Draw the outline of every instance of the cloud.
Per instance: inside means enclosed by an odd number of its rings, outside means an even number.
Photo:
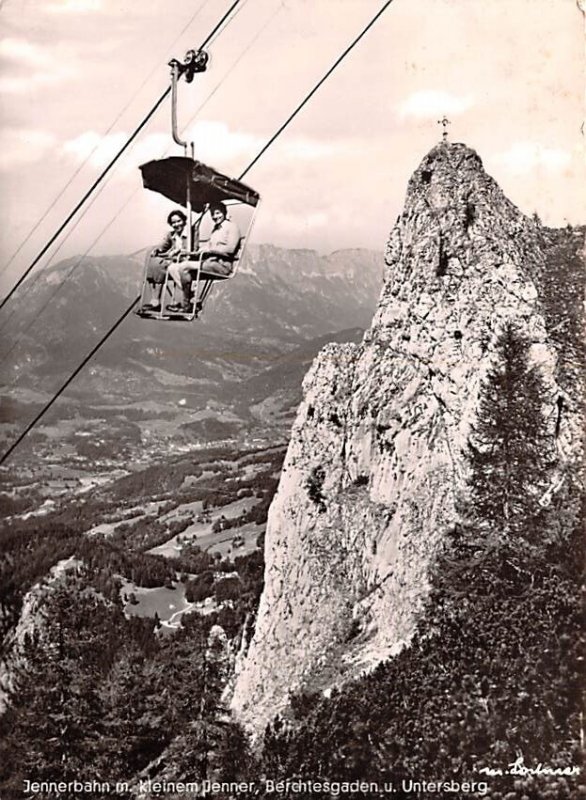
[[[61,148],[62,153],[71,157],[79,163],[88,159],[90,165],[98,168],[106,165],[122,147],[128,138],[128,134],[121,132],[104,136],[94,131],[86,131],[73,139],[66,141]]]
[[[303,214],[295,214],[281,213],[275,221],[279,226],[281,231],[289,235],[294,234],[303,234],[312,231],[324,229],[328,225],[329,219],[328,213],[324,211],[314,211]]]
[[[231,130],[225,123],[213,121],[199,121],[180,136],[195,144],[195,158],[227,174],[238,174],[266,143],[266,139],[246,132]],[[63,143],[59,151],[77,163],[87,162],[92,168],[99,169],[105,167],[124,145],[130,134],[124,131],[104,135],[95,131],[87,131]],[[330,143],[303,137],[278,142],[278,158],[281,165],[284,161],[311,162],[339,156],[345,157],[357,153],[357,146],[347,143]],[[178,155],[182,151],[173,142],[169,133],[153,133],[141,137],[133,143],[115,168],[118,173],[127,174],[143,163],[172,154]]]
[[[102,0],[61,0],[57,2],[50,3],[45,6],[45,10],[51,13],[71,13],[75,14],[82,13],[90,13],[102,10]]]
[[[8,37],[0,40],[0,60],[6,64],[2,68],[3,75],[0,79],[0,92],[13,94],[30,92],[36,88],[60,83],[71,78],[74,74],[73,66],[66,58],[59,59],[46,49],[23,38],[16,38]],[[16,74],[7,74],[10,68],[16,70]]]
[[[78,163],[88,161],[89,165],[97,169],[104,167],[114,158],[127,141],[130,134],[123,131],[104,135],[94,131],[86,131],[73,139],[66,141],[61,148],[61,152]],[[153,133],[133,142],[123,156],[117,168],[122,172],[127,173],[135,169],[137,165],[156,158],[162,157],[169,146],[170,140],[168,135],[160,133]]]
[[[472,96],[458,96],[448,92],[435,90],[424,90],[412,94],[398,106],[398,114],[403,119],[410,117],[424,119],[446,114],[453,115],[459,115],[473,106],[474,102]]]
[[[132,148],[132,151],[129,156],[129,166],[133,169],[139,165],[152,160],[165,157],[170,154],[179,155],[177,147],[171,143],[170,135],[161,133],[152,133],[139,140]]]
[[[292,212],[284,207],[279,209],[264,207],[255,223],[255,240],[273,242],[280,242],[287,246],[299,246],[302,242],[304,246],[311,247],[331,231],[332,223],[332,210],[329,206],[323,209]]]
[[[0,40],[0,58],[14,63],[37,67],[47,67],[51,62],[51,58],[42,48],[25,39],[8,37]]]
[[[45,157],[49,151],[53,149],[56,141],[54,135],[47,131],[36,129],[28,129],[10,128],[0,131],[0,170],[6,171],[21,166],[34,163]]]
[[[508,150],[494,156],[495,161],[502,164],[513,173],[518,174],[530,172],[540,167],[552,172],[559,172],[570,164],[572,157],[571,153],[561,148],[550,148],[533,141],[520,141],[512,144]]]
[[[268,137],[261,137],[245,132],[232,130],[223,122],[205,120],[197,122],[185,132],[184,137],[195,142],[195,157],[209,164],[237,162],[240,166],[258,153],[267,142]],[[273,147],[279,152],[279,158],[295,161],[309,161],[320,160],[346,154],[355,150],[352,145],[342,142],[327,142],[307,137],[292,137],[277,141]]]
[[[190,131],[180,134],[188,141],[194,140],[196,158],[220,169],[227,162],[237,160],[240,167],[245,157],[263,145],[264,141],[250,134],[231,131],[224,123],[204,121],[194,124]],[[60,152],[79,164],[87,160],[90,166],[101,168],[110,162],[127,141],[130,133],[122,131],[105,135],[92,130],[86,131],[67,141],[60,147]],[[170,133],[153,133],[138,138],[129,148],[116,168],[125,173],[135,169],[137,165],[172,154],[177,155],[181,154],[180,148],[173,143]]]
[[[224,123],[212,121],[201,121],[194,124],[188,132],[181,135],[184,139],[195,141],[195,158],[228,174],[238,174],[266,143],[265,139],[246,132],[232,130]],[[105,135],[90,129],[61,144],[58,152],[77,164],[86,163],[94,169],[102,169],[113,159],[128,140],[129,133],[124,131],[112,133]],[[180,148],[174,144],[169,133],[152,133],[138,138],[128,149],[114,168],[119,177],[128,175],[145,162],[181,152]],[[301,137],[280,143],[278,154],[280,164],[284,161],[311,162],[356,151],[351,145],[342,143],[328,143]],[[319,223],[311,222],[310,228]]]
[[[233,161],[251,156],[264,145],[265,141],[258,137],[245,132],[233,131],[224,123],[213,121],[201,121],[196,123],[184,133],[184,138],[194,141],[196,158],[211,164]]]
[[[351,152],[354,148],[346,143],[340,142],[324,142],[316,139],[304,138],[297,138],[295,139],[287,140],[282,147],[281,152],[283,157],[293,160],[320,160],[337,156]]]

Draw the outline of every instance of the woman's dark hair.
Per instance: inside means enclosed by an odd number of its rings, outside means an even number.
[[[226,218],[227,216],[227,209],[225,204],[219,201],[209,203],[209,211],[211,215],[215,210],[219,210]]]
[[[174,210],[168,215],[167,219],[167,223],[171,226],[171,221],[173,217],[177,216],[181,218],[184,223],[188,222],[187,221],[187,217],[183,211],[181,210]]]

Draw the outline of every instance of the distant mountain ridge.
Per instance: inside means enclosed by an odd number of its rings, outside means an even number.
[[[284,410],[299,402],[301,377],[319,348],[339,332],[348,330],[353,341],[370,322],[382,284],[383,254],[365,250],[342,250],[323,257],[311,250],[288,250],[271,245],[249,245],[236,277],[214,288],[203,317],[193,323],[154,322],[131,315],[99,351],[68,390],[68,397],[80,404],[76,414],[87,415],[90,403],[93,407],[156,403],[162,413],[173,413],[179,402],[188,409],[200,410],[218,403],[224,408],[237,403],[241,420],[248,415],[248,403],[262,403],[269,392],[280,390],[275,409]],[[145,253],[141,252],[128,256],[108,256],[65,259],[25,283],[15,303],[0,356],[13,348],[3,367],[4,382],[18,391],[54,392],[140,291]],[[262,395],[262,372],[277,369]],[[297,367],[284,366],[289,353]]]
[[[382,283],[382,253],[364,250],[339,251],[324,257],[311,250],[288,250],[270,245],[249,245],[238,275],[214,288],[204,315],[194,325],[158,323],[129,319],[116,341],[156,342],[163,347],[174,341],[182,344],[195,338],[245,336],[251,341],[276,344],[279,350],[334,331],[355,327],[365,327],[370,321]],[[143,253],[130,256],[109,256],[66,259],[26,282],[13,307],[15,312],[6,333],[7,341],[20,340],[11,357],[9,368],[15,369],[26,356],[43,367],[48,359],[57,360],[71,351],[73,342],[86,346],[111,325],[141,287]]]

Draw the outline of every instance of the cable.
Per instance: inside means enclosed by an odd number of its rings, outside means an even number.
[[[47,217],[56,204],[97,150],[100,144],[97,143],[79,165],[67,182],[53,199],[42,215],[31,229],[0,271],[0,274],[4,274],[17,255]],[[158,58],[155,65],[137,89],[133,91],[130,98],[114,119],[110,125],[104,132],[102,136],[106,137],[128,109],[137,96],[159,68],[161,58]],[[211,0],[204,0],[197,10],[175,38],[170,46],[166,49],[165,53],[172,49],[194,21],[204,7]]]
[[[120,150],[109,163],[82,198],[70,213],[62,224],[41,250],[29,266],[21,276],[0,304],[0,310],[7,303],[21,285],[31,271],[82,206],[120,157],[158,109],[171,90],[169,86],[159,98],[151,109]]]
[[[55,297],[67,284],[70,277],[73,273],[83,262],[87,257],[92,249],[98,242],[106,231],[118,217],[128,204],[138,190],[134,190],[130,196],[117,211],[115,215],[106,225],[82,255],[73,264],[43,304],[34,315],[27,326],[20,333],[19,338],[15,340],[5,354],[2,355],[0,363],[4,364],[31,328],[39,319]],[[9,388],[19,381],[17,377],[7,388]],[[78,220],[72,230],[74,230],[80,220]]]
[[[232,63],[229,68],[224,74],[221,79],[196,110],[184,127],[187,128],[195,119],[219,89],[223,83],[254,45],[260,37],[273,21],[276,16],[282,11],[284,5],[280,4],[250,41],[246,47]]]
[[[21,333],[19,337],[0,358],[0,364],[6,362],[21,340],[67,282],[105,232],[137,193],[140,190],[135,190],[115,215],[103,229],[84,254],[70,268],[44,303],[35,313],[30,322]],[[280,5],[271,15],[250,41],[245,48],[234,61],[214,88],[196,110],[185,127],[190,125],[218,90],[226,79],[232,72],[284,7]],[[73,226],[50,256],[48,262],[52,261],[78,225],[88,212],[107,184],[107,181],[100,188]],[[0,333],[2,332],[18,309],[14,308],[0,324]],[[243,0],[242,4],[232,18],[232,22],[249,0]],[[16,378],[10,386],[17,382]],[[222,32],[218,32],[215,38]]]
[[[18,280],[0,304],[0,311],[10,299],[26,278],[31,271],[82,206],[102,180],[114,165],[154,114],[171,91],[171,87],[167,87],[151,109],[126,142],[102,172],[55,233],[46,244]],[[200,47],[202,50],[216,33],[235,7],[239,4],[240,0],[234,0],[230,8],[224,15]]]
[[[226,20],[220,22],[215,31],[208,37],[204,46],[211,46],[216,39],[218,38],[228,25],[232,23],[233,21],[247,4],[249,0],[242,0],[242,1],[239,7],[232,17],[232,18],[229,22]]]
[[[132,303],[123,314],[100,340],[51,399],[28,425],[22,433],[4,454],[0,460],[0,466],[9,457],[14,450],[50,408],[63,392],[91,359],[105,342],[116,330],[131,312],[134,307],[140,298],[139,295]]]
[[[19,337],[0,358],[0,363],[5,363],[23,338],[67,282],[105,232],[137,193],[137,188],[129,197],[110,221],[105,226],[83,255],[73,264],[44,303],[35,313],[30,322],[21,333]],[[222,84],[269,26],[284,6],[280,5],[270,16],[265,23],[257,32],[237,58],[233,62],[221,79],[196,110],[185,127],[189,126],[218,90]],[[63,245],[90,209],[108,183],[104,183],[65,237],[49,257],[48,264],[53,260]],[[15,307],[0,325],[0,332],[9,324],[10,320],[17,310]],[[243,0],[237,12],[233,16],[231,21],[233,21],[249,0]],[[17,377],[9,386],[13,386],[18,381]],[[219,31],[214,38],[215,39],[223,31]]]
[[[370,29],[393,1],[394,0],[387,0],[376,14],[362,31],[345,50],[294,111],[262,148],[257,155],[239,177],[239,181],[246,175],[278,137],[287,127],[322,85],[351,51]]]
[[[224,22],[230,15],[236,6],[239,4],[240,0],[234,0],[233,4],[220,20],[210,34],[206,38],[202,44],[201,44],[199,49],[205,48],[219,31]]]
[[[277,138],[306,104],[342,61],[358,43],[393,1],[387,0],[382,7],[363,30],[347,48],[294,111],[260,151],[241,174],[240,179],[245,176]],[[3,455],[0,459],[0,466],[4,463],[18,445],[43,416],[89,361],[131,312],[142,296],[138,295],[124,313],[83,360],[81,364],[58,390],[53,397],[41,410],[24,431]]]

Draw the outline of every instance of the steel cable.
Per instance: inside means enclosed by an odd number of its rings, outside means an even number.
[[[18,254],[47,217],[55,205],[61,198],[80,172],[99,148],[98,142],[82,161],[66,183],[53,199],[49,205],[2,268],[0,274],[5,272]],[[133,91],[130,98],[101,136],[106,137],[129,108],[135,98],[141,91],[159,68],[161,58],[158,58],[155,65],[137,89]],[[211,0],[204,0],[167,49],[166,52],[172,49],[186,31],[193,23],[204,7]]]
[[[111,160],[57,230],[33,260],[29,266],[20,277],[9,292],[0,303],[0,311],[21,285],[32,270],[90,196],[145,126],[172,90],[168,86],[119,151]],[[235,0],[230,7],[199,48],[203,49],[219,30],[221,26],[241,0]]]
[[[116,213],[104,227],[86,250],[69,269],[46,300],[35,313],[29,324],[20,333],[19,337],[0,358],[0,363],[5,363],[23,338],[67,283],[74,272],[81,264],[100,239],[140,190],[136,188]],[[222,78],[197,109],[186,125],[190,125],[247,53],[281,10],[283,6],[281,4],[257,32],[237,58],[233,62]],[[49,258],[49,264],[85,216],[106,186],[107,181],[98,190],[94,197],[62,241],[57,246]],[[0,325],[0,332],[7,326],[17,309],[13,310]],[[236,14],[232,17],[232,21],[249,0],[243,0]],[[17,377],[6,389],[12,386],[18,381]],[[222,31],[218,31],[214,39],[220,35]]]
[[[273,135],[241,174],[239,179],[243,178],[258,161],[276,139],[286,128],[309,101],[321,86],[331,75],[339,65],[372,27],[394,0],[387,0],[363,30],[343,52],[292,113]],[[71,375],[19,436],[0,459],[0,465],[4,463],[18,445],[49,409],[70,384],[83,368],[132,311],[142,296],[138,295],[123,314],[100,340]]]

